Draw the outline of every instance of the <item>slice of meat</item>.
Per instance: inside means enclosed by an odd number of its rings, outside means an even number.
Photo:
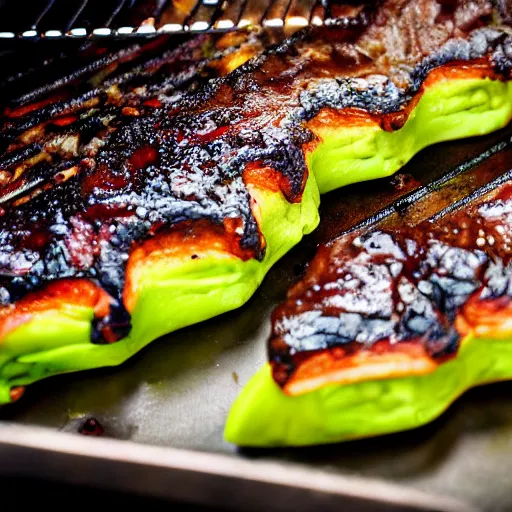
[[[0,301],[0,338],[5,337],[12,329],[47,309],[79,304],[75,291],[84,286],[107,298],[106,309],[95,308],[96,322],[102,329],[93,329],[93,340],[110,342],[124,336],[130,331],[130,317],[122,300],[124,273],[130,244],[141,230],[155,234],[163,223],[159,219],[150,223],[145,212],[150,202],[155,209],[176,208],[181,200],[165,201],[161,188],[170,186],[166,183],[156,183],[158,173],[153,171],[152,185],[146,187],[145,204],[140,196],[137,205],[117,206],[116,201],[136,194],[141,184],[137,175],[159,163],[158,143],[149,131],[162,116],[163,102],[169,110],[187,91],[196,89],[203,81],[227,74],[261,50],[265,39],[243,32],[221,36],[201,36],[174,48],[172,39],[161,38],[141,46],[136,44],[109,55],[102,46],[95,48],[91,62],[57,81],[63,83],[59,90],[43,87],[24,94],[5,107],[0,132],[0,142],[6,149],[0,160]],[[104,261],[103,279],[94,269],[100,259]],[[186,224],[186,212],[182,209],[178,221]],[[118,235],[131,237],[121,250],[122,242]],[[84,77],[90,89],[80,91]],[[120,281],[113,283],[114,274],[119,272]],[[235,255],[242,252],[237,246],[233,245]],[[174,186],[176,190],[180,187],[178,178]],[[94,198],[99,193],[103,199]]]
[[[347,235],[320,249],[303,280],[290,290],[287,300],[273,313],[273,329],[269,347],[274,379],[291,395],[300,394],[334,383],[345,383],[430,373],[441,364],[457,355],[462,340],[468,336],[499,338],[510,336],[512,332],[512,245],[512,185],[505,184],[485,197],[433,223],[426,221],[416,226],[364,231]]]

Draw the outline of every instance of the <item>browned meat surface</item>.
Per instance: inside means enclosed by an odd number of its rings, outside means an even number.
[[[328,383],[429,372],[446,359],[455,356],[463,336],[470,333],[477,336],[500,336],[512,330],[512,185],[508,183],[468,206],[434,222],[426,221],[415,226],[355,232],[320,248],[304,279],[290,290],[287,300],[275,310],[269,349],[275,380],[290,393],[300,393]]]

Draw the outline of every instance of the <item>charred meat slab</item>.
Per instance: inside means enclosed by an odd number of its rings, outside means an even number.
[[[461,393],[471,386],[512,377],[512,185],[509,171],[502,175],[505,183],[467,200],[449,207],[450,211],[419,223],[405,223],[386,228],[387,220],[377,229],[359,229],[321,247],[303,279],[289,291],[286,301],[275,310],[272,317],[272,333],[268,344],[269,366],[251,381],[233,410],[228,427],[228,436],[237,443],[253,445],[296,444],[317,444],[391,432],[418,426],[436,417]],[[267,430],[258,422],[263,435],[255,436],[250,425],[256,416],[269,419],[272,413],[272,424]],[[502,162],[512,168],[512,150],[503,151]],[[430,202],[437,201],[433,193]]]
[[[274,331],[269,345],[274,379],[291,395],[302,393],[330,383],[356,382],[368,378],[384,378],[405,375],[429,373],[439,364],[456,356],[462,338],[471,333],[479,337],[510,334],[510,251],[511,218],[507,213],[512,206],[511,185],[502,188],[493,200],[469,207],[434,224],[427,223],[396,231],[378,230],[358,235],[350,235],[320,249],[305,278],[289,292],[288,301],[276,310],[273,317]]]
[[[10,390],[55,373],[120,363],[158,336],[242,305],[253,293],[272,264],[318,224],[318,194],[350,183],[390,175],[423,147],[438,141],[487,133],[506,125],[512,116],[511,35],[490,3],[484,1],[390,1],[347,7],[347,16],[328,29],[309,28],[250,57],[267,42],[249,35],[205,36],[139,63],[139,49],[126,51],[88,79],[86,87],[68,82],[60,89],[26,95],[6,107],[0,132],[0,174],[0,366],[1,400],[9,400]]]

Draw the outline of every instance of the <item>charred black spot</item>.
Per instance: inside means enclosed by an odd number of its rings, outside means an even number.
[[[89,418],[79,427],[78,432],[83,435],[89,436],[93,436],[98,437],[104,435],[104,428],[99,421],[94,418]]]

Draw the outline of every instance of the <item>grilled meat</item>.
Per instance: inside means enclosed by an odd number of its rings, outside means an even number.
[[[0,163],[0,300],[3,305],[14,303],[28,292],[57,279],[63,279],[62,285],[54,284],[44,292],[52,297],[56,292],[65,303],[66,297],[74,304],[79,294],[86,304],[96,304],[98,296],[105,297],[102,287],[111,292],[101,316],[107,316],[118,332],[113,333],[110,325],[95,330],[93,339],[115,339],[127,333],[129,318],[121,299],[128,250],[135,239],[157,230],[161,219],[148,214],[150,205],[155,209],[177,209],[180,199],[166,201],[165,196],[169,194],[169,184],[158,180],[158,171],[151,169],[152,176],[136,176],[158,161],[165,145],[156,139],[154,125],[160,121],[169,110],[180,101],[185,92],[195,90],[205,80],[228,73],[260,50],[263,40],[247,33],[222,36],[202,36],[169,50],[169,39],[163,38],[141,46],[137,44],[103,57],[103,48],[94,48],[98,58],[62,79],[60,88],[41,87],[13,99],[5,109],[0,138],[5,150]],[[187,216],[187,206],[200,201],[198,197],[194,200],[181,199],[183,207],[174,222],[183,221]],[[82,276],[101,283],[100,288],[85,281],[68,281]],[[28,302],[37,302],[36,310],[44,310],[39,294]],[[0,323],[0,333],[7,333],[12,327]],[[1,317],[11,316],[13,311],[3,307]],[[80,83],[85,77],[88,88]],[[93,298],[86,300],[91,289]]]
[[[377,214],[374,227],[360,227],[319,248],[303,279],[289,291],[286,301],[276,308],[272,316],[272,331],[269,343],[269,362],[251,379],[235,402],[227,421],[225,436],[228,441],[245,446],[307,445],[336,442],[400,431],[420,426],[438,417],[457,397],[473,386],[512,378],[512,245],[512,143],[510,139],[497,145],[488,154],[455,168],[451,179],[416,188]],[[453,202],[453,191],[461,196]],[[451,194],[452,202],[444,202]]]
[[[2,159],[2,215],[0,219],[2,286],[3,304],[13,303],[28,292],[54,279],[87,277],[98,281],[121,310],[126,264],[131,247],[159,230],[198,220],[224,226],[236,256],[262,258],[265,245],[252,212],[243,174],[268,174],[289,201],[299,201],[307,174],[302,146],[315,138],[303,124],[325,108],[340,110],[358,108],[378,117],[384,129],[393,130],[402,126],[429,72],[443,65],[467,61],[469,65],[455,67],[455,73],[507,77],[510,72],[510,38],[504,31],[479,27],[492,13],[490,4],[482,0],[441,5],[431,0],[419,2],[388,2],[369,25],[367,10],[349,21],[355,28],[344,27],[330,31],[305,31],[283,44],[273,48],[222,80],[213,81],[193,94],[182,98],[178,91],[213,61],[199,57],[208,41],[201,38],[129,72],[105,78],[101,84],[70,99],[49,99],[7,110],[1,136],[7,149]],[[125,51],[114,65],[133,59],[137,52]]]
[[[330,383],[346,383],[369,379],[412,375],[432,372],[440,364],[456,356],[462,339],[469,334],[479,337],[510,335],[512,314],[512,282],[510,237],[512,232],[512,185],[508,183],[493,191],[491,195],[435,222],[426,221],[414,226],[358,232],[344,236],[332,243],[320,248],[304,279],[291,289],[286,302],[273,313],[273,332],[269,346],[274,378],[290,394],[302,393]]]

